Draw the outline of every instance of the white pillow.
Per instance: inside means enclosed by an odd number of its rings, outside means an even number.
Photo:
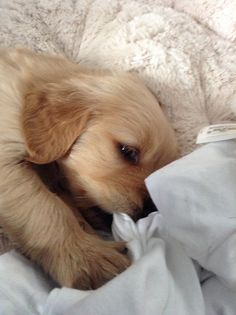
[[[168,235],[181,242],[189,256],[198,261],[201,266],[208,270],[213,272],[230,287],[236,289],[236,140],[231,140],[208,144],[188,155],[155,172],[146,179],[146,185],[153,200],[163,218],[162,234]]]

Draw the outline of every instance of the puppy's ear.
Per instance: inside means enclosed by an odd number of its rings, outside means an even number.
[[[26,143],[28,155],[25,159],[37,164],[45,164],[56,160],[64,156],[68,151],[74,142],[81,134],[86,127],[90,116],[90,108],[86,102],[85,97],[81,95],[80,91],[71,84],[67,82],[61,82],[57,83],[49,83],[31,90],[25,97],[25,103],[23,109],[22,121],[23,131]]]

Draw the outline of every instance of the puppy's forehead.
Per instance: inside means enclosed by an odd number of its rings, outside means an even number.
[[[122,111],[122,112],[108,117],[104,117],[104,120],[101,120],[99,124],[100,126],[98,132],[102,133],[110,138],[113,142],[127,144],[136,147],[141,150],[142,147],[143,151],[145,148],[150,149],[150,147],[154,147],[158,140],[158,134],[163,131],[158,131],[164,127],[159,117],[153,118],[153,115],[150,114],[150,118],[147,114],[143,115],[142,111],[134,113],[128,111],[127,113]]]

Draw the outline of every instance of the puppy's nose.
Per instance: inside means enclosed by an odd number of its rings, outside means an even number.
[[[143,211],[142,207],[136,207],[133,211],[132,218],[135,222],[142,217],[142,211]]]
[[[150,212],[158,211],[158,210],[150,197],[148,197],[144,202],[142,212],[141,214],[141,218],[148,216],[148,214],[152,213]]]

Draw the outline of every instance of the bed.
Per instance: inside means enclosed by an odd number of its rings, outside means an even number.
[[[136,262],[129,269],[102,288],[94,292],[54,288],[34,266],[14,251],[0,257],[0,275],[3,283],[10,280],[4,277],[4,273],[12,274],[16,268],[22,268],[19,274],[19,282],[13,281],[11,287],[15,284],[19,300],[24,301],[24,297],[31,301],[29,314],[117,314],[175,314],[184,314],[231,315],[236,314],[236,307],[234,303],[236,270],[236,254],[233,249],[236,224],[234,220],[235,200],[234,194],[235,184],[235,141],[207,145],[199,149],[196,143],[196,137],[201,128],[216,123],[236,122],[236,0],[138,0],[134,1],[122,0],[66,0],[29,0],[0,0],[0,46],[24,46],[34,50],[64,55],[88,67],[120,69],[137,72],[158,99],[175,130],[179,145],[179,160],[146,180],[149,191],[159,210],[136,225],[127,217],[117,217],[114,221],[116,238],[127,238]],[[218,171],[229,170],[215,180],[221,184],[217,191],[219,196],[224,186],[224,198],[217,199],[211,188],[216,186],[213,182],[206,187],[202,185]],[[14,246],[1,232],[0,247],[1,254],[10,250]],[[17,283],[22,283],[22,277],[26,280],[30,269],[29,284],[36,280],[34,295],[30,285],[24,290]],[[217,244],[219,251],[209,259],[202,251],[206,243],[211,250]],[[210,211],[207,223],[198,216],[197,206]],[[118,229],[123,219],[128,225],[127,230],[140,231],[130,235]],[[201,197],[201,203],[196,202],[196,186],[202,196],[201,186],[210,192]],[[215,223],[215,216],[211,212],[218,207],[218,228],[210,229]],[[167,184],[168,192],[155,185],[157,179]],[[194,190],[179,191],[176,187],[181,187],[187,182]],[[186,203],[178,203],[175,195],[169,193],[176,190]],[[161,234],[164,217],[165,227],[169,227],[167,239]],[[205,182],[199,183],[202,169],[206,171]],[[197,164],[199,154],[210,168],[206,168],[204,163]],[[184,283],[182,275],[187,269],[189,276]],[[222,218],[222,210],[224,218],[231,218],[229,225]],[[173,199],[176,203],[166,204],[166,200]],[[191,171],[199,164],[198,173]],[[26,315],[27,310],[22,306],[22,314]],[[177,173],[181,166],[185,173]],[[5,296],[5,303],[9,306],[9,299]],[[140,289],[140,283],[148,287]],[[34,299],[40,291],[40,299]],[[7,272],[4,266],[12,267]],[[217,263],[222,260],[223,268]],[[193,240],[190,245],[184,241]],[[177,219],[171,223],[170,217]],[[216,236],[217,242],[211,245]],[[211,158],[218,155],[219,160]],[[184,237],[179,231],[185,231]]]

